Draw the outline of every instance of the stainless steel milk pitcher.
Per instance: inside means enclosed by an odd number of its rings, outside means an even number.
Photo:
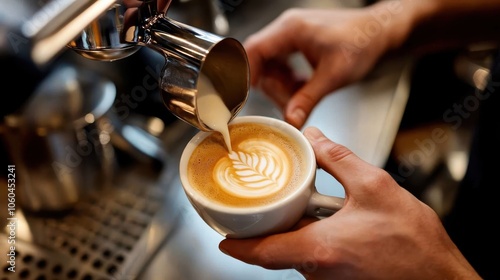
[[[168,18],[167,11],[171,1],[153,0],[133,1],[126,0],[118,2],[102,16],[89,25],[78,38],[70,42],[68,46],[84,56],[91,59],[111,61],[129,56],[143,46],[150,48],[162,54],[165,58],[165,64],[161,72],[159,84],[163,100],[166,106],[174,115],[201,130],[210,131],[209,127],[200,120],[197,107],[197,84],[202,73],[209,78],[234,118],[239,112],[246,102],[249,90],[249,72],[247,56],[243,47],[239,41],[233,38],[223,37],[176,21]]]

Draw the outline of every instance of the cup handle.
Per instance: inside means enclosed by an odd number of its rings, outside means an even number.
[[[333,215],[336,212],[341,209],[344,203],[344,198],[333,196],[329,196],[321,194],[316,190],[314,190],[309,200],[308,205],[306,209],[306,215],[318,217],[325,217]]]

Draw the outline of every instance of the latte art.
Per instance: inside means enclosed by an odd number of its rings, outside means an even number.
[[[224,139],[220,133],[212,133],[201,141],[191,154],[187,169],[189,181],[198,194],[202,195],[214,203],[234,207],[251,207],[267,205],[277,202],[295,191],[303,181],[307,172],[303,168],[304,154],[296,140],[284,133],[279,128],[257,123],[232,123],[229,128],[232,152],[228,152]]]
[[[287,184],[290,177],[289,159],[282,149],[272,143],[259,140],[248,139],[240,143],[237,148],[226,157],[221,158],[214,167],[213,174],[214,180],[223,190],[232,195],[245,198],[255,198],[269,196],[283,189]]]

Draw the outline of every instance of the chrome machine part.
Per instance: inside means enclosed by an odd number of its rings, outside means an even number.
[[[164,172],[161,180],[145,175],[141,170],[129,170],[120,174],[121,178],[114,187],[102,192],[97,192],[78,202],[73,211],[61,216],[45,216],[27,215],[20,210],[16,212],[17,233],[15,237],[15,251],[11,252],[8,242],[0,242],[0,249],[2,253],[14,255],[16,270],[15,274],[9,271],[10,264],[6,262],[1,265],[0,280],[35,279],[74,279],[83,280],[140,279],[141,274],[163,243],[175,229],[179,215],[179,208],[175,201],[167,201],[171,197],[176,197],[177,188],[167,188],[172,172]],[[5,231],[0,232],[0,238],[7,241],[11,235],[8,228],[2,224]],[[1,221],[8,221],[5,217]]]
[[[89,192],[108,187],[114,172],[114,152],[110,142],[110,125],[104,115],[113,105],[116,93],[114,85],[107,80],[88,72],[78,70],[69,66],[62,66],[54,70],[40,85],[22,109],[17,113],[6,116],[1,135],[12,164],[16,165],[17,173],[17,190],[18,206],[30,211],[62,211],[72,208],[75,203]]]
[[[31,40],[31,58],[37,65],[45,65],[61,52],[71,40],[80,34],[82,30],[114,5],[115,0],[54,0],[49,2],[38,11],[27,21],[22,25],[21,30],[23,35]]]

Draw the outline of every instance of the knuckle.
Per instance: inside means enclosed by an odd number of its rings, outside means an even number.
[[[318,97],[315,96],[313,92],[300,90],[302,91],[298,92],[297,96],[300,96],[300,100],[299,98],[297,102],[297,107],[299,107],[305,111],[306,112],[310,112],[313,107],[318,103]]]
[[[343,160],[349,156],[353,154],[348,148],[339,144],[329,143],[326,147],[326,151],[325,151],[327,156],[331,161],[336,162]]]
[[[276,258],[270,254],[269,254],[265,252],[261,252],[259,255],[257,262],[259,266],[262,266],[263,268],[270,269],[274,269],[277,267],[276,264]]]
[[[256,34],[258,33],[253,33],[246,38],[244,42],[245,47],[247,50],[253,47],[258,44],[259,40],[260,42],[260,36]]]
[[[294,21],[300,18],[301,13],[299,8],[291,8],[286,10],[281,14],[280,18],[285,21]]]
[[[392,177],[385,171],[383,169],[377,168],[373,168],[366,173],[366,175],[361,178],[361,183],[367,191],[379,192],[380,188],[384,188],[392,185],[393,181]]]
[[[288,27],[289,28],[294,30],[301,27],[302,26],[306,23],[303,17],[303,15],[304,11],[302,9],[298,8],[291,8],[287,10],[286,10],[280,15],[279,20],[280,24],[281,24]]]

